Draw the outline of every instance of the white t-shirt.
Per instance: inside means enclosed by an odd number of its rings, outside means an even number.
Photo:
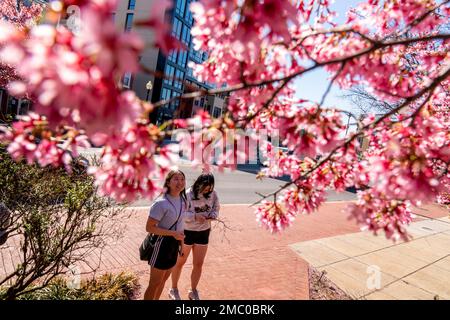
[[[203,231],[211,228],[211,220],[207,220],[202,223],[195,220],[195,214],[200,214],[208,218],[216,219],[218,217],[220,208],[219,200],[216,192],[214,191],[210,194],[209,198],[206,198],[201,194],[198,195],[198,199],[195,198],[193,191],[190,189],[187,191],[188,207],[184,221],[184,229],[192,231]]]
[[[180,197],[182,196],[176,197],[170,196],[169,194],[165,194],[165,195],[155,200],[152,205],[148,216],[158,221],[157,227],[169,230],[170,227],[178,220],[177,225],[170,230],[183,231],[183,221],[186,208],[186,202]],[[180,214],[180,207],[181,209],[181,216],[178,218]]]

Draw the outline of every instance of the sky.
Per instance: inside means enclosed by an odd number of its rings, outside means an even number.
[[[328,86],[330,75],[322,69],[318,69],[304,75],[295,81],[295,85],[297,92],[297,96],[309,99],[319,103]],[[359,112],[357,108],[352,106],[349,100],[340,97],[346,93],[337,86],[333,86],[324,103],[324,107],[333,107],[346,110],[355,113]],[[338,16],[335,21],[339,23],[343,23],[346,17],[345,14],[349,9],[357,4],[363,2],[360,0],[335,0],[337,1],[330,7],[337,12]]]

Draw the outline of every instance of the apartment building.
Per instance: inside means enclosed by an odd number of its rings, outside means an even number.
[[[140,58],[140,63],[147,69],[162,73],[168,77],[164,79],[142,72],[134,74],[125,74],[123,78],[123,86],[135,91],[139,98],[153,102],[164,100],[180,96],[185,92],[191,92],[200,88],[209,89],[213,86],[199,81],[193,76],[192,69],[188,67],[190,61],[201,63],[208,58],[207,53],[194,50],[190,31],[194,22],[189,7],[192,0],[175,0],[171,11],[158,13],[169,21],[172,27],[172,35],[179,39],[189,50],[183,51],[171,51],[167,57],[159,49],[147,46]],[[176,100],[159,108],[152,118],[154,122],[159,123],[175,118],[186,118],[191,116],[201,109],[208,111],[213,117],[218,117],[222,114],[225,107],[225,97],[221,95],[190,99]],[[147,44],[153,44],[154,32],[148,28],[135,27],[133,22],[147,19],[150,14],[154,0],[119,0],[117,10],[113,14],[113,18],[117,27],[127,31],[132,30],[140,35]]]

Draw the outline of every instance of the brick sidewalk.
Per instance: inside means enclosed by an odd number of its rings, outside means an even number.
[[[232,230],[226,230],[224,234],[218,225],[212,230],[209,249],[204,266],[203,275],[198,288],[203,299],[309,299],[308,264],[289,248],[290,244],[311,240],[358,232],[359,228],[342,211],[348,203],[342,202],[324,204],[318,213],[307,216],[299,216],[291,227],[280,235],[273,235],[258,226],[255,221],[254,210],[246,205],[224,205],[221,210],[221,216]],[[97,273],[110,272],[133,271],[138,275],[141,286],[141,295],[146,288],[149,277],[149,267],[138,259],[138,248],[145,235],[145,225],[148,208],[133,209],[133,213],[127,221],[124,236],[119,242],[113,243],[102,252],[102,259],[99,265],[99,252],[92,253],[87,262],[92,267],[98,266]],[[4,271],[12,270],[15,250],[11,247],[1,250],[0,278],[4,275]],[[181,296],[186,299],[192,265],[190,256],[185,266],[179,285]],[[417,212],[423,215],[430,216],[444,216],[446,212],[435,206],[429,206]],[[170,279],[161,298],[167,300],[167,291],[170,285]],[[89,268],[82,267],[86,272]]]
[[[245,205],[222,205],[221,215],[230,229],[224,231],[218,226],[212,230],[210,244],[199,289],[203,299],[309,299],[308,264],[288,247],[290,243],[358,231],[354,223],[347,221],[347,217],[339,211],[345,207],[344,203],[332,203],[323,205],[320,214],[299,217],[293,226],[280,235],[272,235],[257,225],[253,209]],[[190,272],[192,268],[192,261],[190,256],[186,264],[181,277],[179,286],[182,297],[186,297],[190,281]],[[143,292],[146,287],[149,275],[148,267],[143,263],[135,271],[139,273]],[[133,226],[144,226],[147,210],[140,210],[135,216]],[[167,291],[170,285],[169,279],[161,299],[167,299]],[[140,231],[136,247],[146,233]],[[142,222],[138,223],[139,218]]]

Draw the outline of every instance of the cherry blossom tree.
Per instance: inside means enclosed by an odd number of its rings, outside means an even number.
[[[41,15],[43,9],[43,5],[30,1],[26,3],[21,0],[2,0],[0,4],[0,20],[5,20],[13,24],[20,29],[24,29],[31,24],[35,22],[37,18]],[[3,65],[0,60],[0,88],[3,88],[10,82],[18,79],[17,75],[12,67],[8,65],[4,64]]]
[[[448,191],[450,176],[450,117],[449,113],[450,35],[442,26],[449,21],[450,1],[414,0],[369,0],[348,11],[345,23],[338,25],[328,0],[279,1],[275,0],[201,0],[190,4],[196,22],[192,30],[194,48],[208,52],[209,57],[202,65],[191,65],[197,78],[216,85],[216,89],[195,91],[152,104],[138,99],[133,92],[124,90],[116,83],[125,72],[147,71],[137,61],[144,44],[136,34],[117,31],[109,16],[116,6],[116,0],[63,0],[63,6],[78,5],[82,13],[82,31],[76,36],[66,29],[48,23],[32,27],[27,34],[5,22],[0,24],[1,59],[14,66],[23,80],[11,83],[8,88],[14,95],[27,94],[34,98],[37,114],[30,114],[2,136],[13,158],[55,166],[69,163],[71,151],[90,140],[105,147],[99,166],[90,169],[103,193],[121,201],[129,201],[139,196],[154,197],[162,186],[157,184],[173,162],[171,150],[161,144],[174,126],[189,129],[202,125],[202,132],[194,136],[194,144],[203,144],[203,138],[215,130],[221,132],[238,128],[278,132],[290,153],[283,153],[269,144],[263,148],[269,166],[261,173],[267,176],[290,175],[290,181],[255,204],[258,220],[272,232],[277,232],[290,225],[296,217],[316,211],[326,199],[326,189],[341,191],[353,186],[359,189],[357,202],[349,206],[347,213],[363,227],[374,232],[384,231],[388,238],[409,238],[404,228],[412,219],[411,206],[435,200],[438,195]],[[345,136],[346,127],[342,120],[343,110],[322,106],[333,84],[345,89],[363,85],[374,96],[396,106],[384,115],[367,117],[350,136]],[[188,99],[223,93],[229,94],[227,115],[215,120],[203,112],[191,119],[170,121],[159,127],[149,122],[149,115],[159,107],[178,99]],[[317,69],[324,69],[330,74],[329,85],[320,101],[311,101],[296,93],[293,81]],[[154,16],[157,8],[148,13],[148,19],[136,24],[156,32],[154,45],[166,52],[182,47],[169,33],[167,22]],[[171,1],[156,1],[158,8],[170,8]],[[369,140],[369,148],[362,150],[359,142],[361,138]],[[227,153],[218,163],[219,167],[226,166]],[[56,141],[65,138],[67,142],[61,147]]]

